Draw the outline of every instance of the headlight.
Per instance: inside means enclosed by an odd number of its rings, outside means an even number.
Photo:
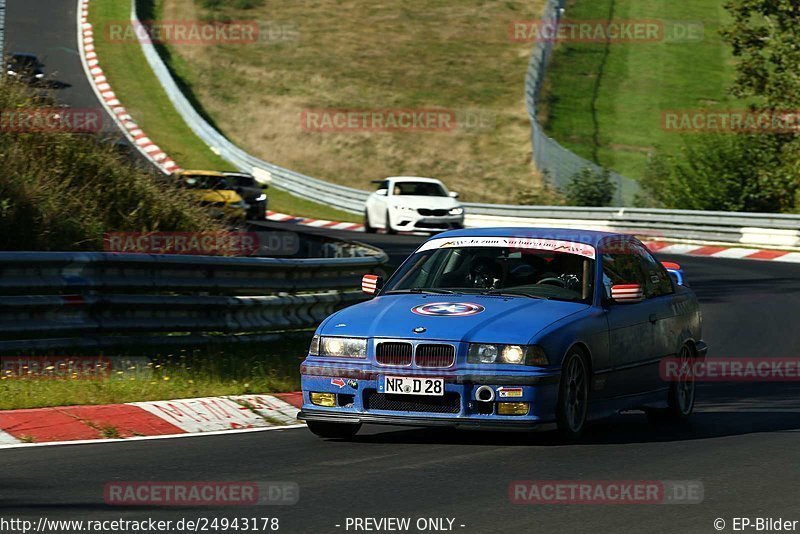
[[[43,73],[37,73],[36,75],[35,73],[35,78],[40,79],[41,79],[45,76],[44,75]]]
[[[403,205],[399,205],[398,204],[397,209],[404,211],[416,211],[416,209],[412,207]]]
[[[496,345],[484,344],[471,344],[469,348],[468,357],[468,363],[494,363],[497,359],[498,353],[498,349]]]
[[[460,215],[464,213],[464,209],[461,207],[457,207],[449,210],[449,214],[452,215]]]
[[[484,344],[470,344],[468,352],[468,363],[487,364],[493,363],[538,366],[545,366],[549,365],[549,361],[541,347],[535,346]]]
[[[267,195],[265,194],[261,194],[254,200],[257,202],[263,201],[267,199]]]
[[[362,338],[328,337],[321,337],[319,343],[319,350],[318,355],[325,357],[352,358],[366,358],[366,354],[367,340]]]

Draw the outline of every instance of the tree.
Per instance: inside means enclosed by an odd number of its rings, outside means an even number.
[[[759,100],[758,108],[772,110],[796,110],[800,104],[800,27],[800,0],[729,0],[723,5],[734,19],[721,32],[724,39],[731,44],[736,61],[737,76],[732,90],[735,95],[742,98],[755,97]]]
[[[599,171],[594,171],[590,168],[586,168],[572,176],[568,183],[564,188],[564,194],[569,205],[577,206],[600,207],[609,206],[613,199],[616,187],[611,178],[609,170],[603,169]]]

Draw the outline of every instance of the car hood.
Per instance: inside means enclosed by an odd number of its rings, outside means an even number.
[[[587,304],[552,300],[472,295],[431,295],[401,294],[381,296],[337,312],[328,318],[319,329],[322,335],[427,339],[455,341],[527,344],[539,331],[557,321],[587,308]],[[456,315],[466,309],[470,309],[472,304],[484,309],[471,315]],[[425,312],[452,313],[444,316],[421,315]],[[419,327],[427,329],[418,335],[412,331]],[[446,306],[429,306],[442,303]]]
[[[222,202],[228,204],[233,204],[241,202],[242,198],[233,190],[192,190],[193,194],[201,201],[208,202]]]
[[[419,208],[440,209],[449,209],[460,206],[459,202],[455,199],[451,197],[419,196],[410,195],[392,197],[390,201],[392,205],[399,206],[407,206],[415,209]]]

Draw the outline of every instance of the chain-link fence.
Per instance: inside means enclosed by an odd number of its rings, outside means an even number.
[[[547,136],[538,120],[538,102],[547,67],[553,53],[554,43],[552,39],[536,41],[531,55],[525,81],[525,99],[531,122],[531,136],[533,161],[539,171],[543,173],[552,184],[558,188],[563,188],[576,173],[588,168],[596,172],[601,172],[602,168],[595,163],[581,157],[560,145],[556,140]],[[632,199],[638,189],[638,185],[635,181],[610,171],[611,178],[617,185],[615,197],[613,203],[620,206]],[[565,0],[548,0],[540,27],[554,27],[563,15]]]

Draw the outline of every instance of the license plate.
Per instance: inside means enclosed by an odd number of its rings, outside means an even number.
[[[444,396],[444,379],[440,378],[395,377],[387,376],[384,379],[384,393],[389,394],[419,395],[436,396]]]

